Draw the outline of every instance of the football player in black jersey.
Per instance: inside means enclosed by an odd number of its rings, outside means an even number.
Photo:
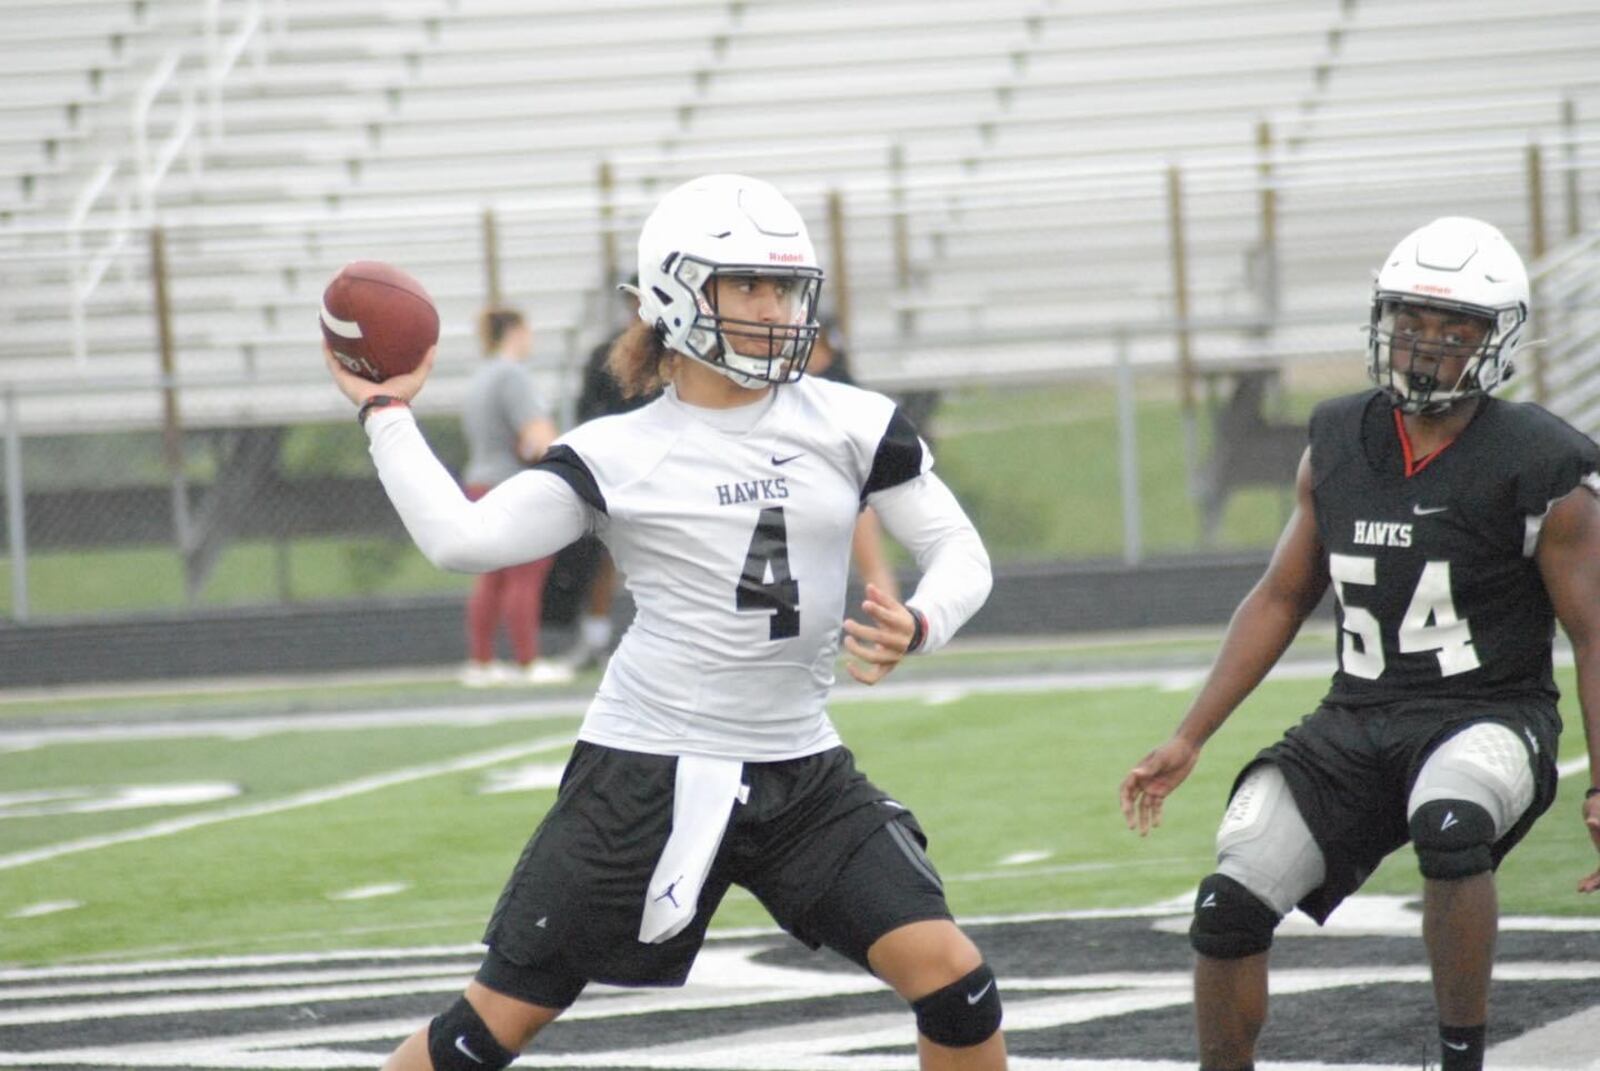
[[[1206,1071],[1250,1069],[1267,1008],[1267,956],[1276,924],[1296,905],[1320,923],[1392,851],[1411,841],[1424,878],[1423,935],[1432,966],[1443,1071],[1475,1071],[1482,1066],[1488,993],[1498,914],[1493,871],[1554,798],[1559,731],[1550,642],[1558,619],[1573,645],[1592,781],[1600,773],[1600,448],[1543,408],[1490,396],[1507,374],[1528,314],[1528,284],[1521,260],[1497,229],[1475,220],[1445,217],[1405,237],[1378,274],[1372,307],[1368,365],[1377,389],[1323,403],[1315,410],[1297,478],[1297,504],[1264,575],[1237,609],[1207,682],[1170,739],[1141,760],[1120,786],[1128,826],[1143,834],[1159,822],[1163,802],[1193,770],[1202,746],[1266,675],[1330,586],[1336,597],[1340,663],[1322,704],[1241,772],[1217,837],[1219,867],[1199,887],[1191,931],[1200,1058]],[[1592,788],[1582,803],[1583,821],[1600,849],[1600,797]],[[1600,869],[1580,880],[1580,892],[1600,890]]]

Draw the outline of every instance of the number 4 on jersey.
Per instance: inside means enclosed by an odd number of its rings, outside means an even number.
[[[792,578],[788,554],[786,522],[783,507],[769,507],[761,511],[736,590],[736,610],[772,613],[768,639],[777,640],[798,636],[800,623],[798,582]]]

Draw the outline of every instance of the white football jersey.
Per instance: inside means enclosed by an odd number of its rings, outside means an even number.
[[[636,604],[636,616],[611,660],[579,736],[616,748],[661,753],[693,753],[751,760],[776,760],[816,753],[840,742],[824,708],[840,643],[853,528],[867,495],[914,480],[932,466],[930,452],[888,397],[807,376],[753,405],[725,411],[689,407],[670,391],[641,410],[588,422],[560,437],[536,468],[561,477],[592,509],[593,529],[613,554]]]

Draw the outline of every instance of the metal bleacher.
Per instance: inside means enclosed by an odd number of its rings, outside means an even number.
[[[1545,144],[1554,232],[1583,206],[1584,190],[1562,202],[1564,176],[1592,170],[1600,127],[1600,10],[1575,0],[1531,0],[1514,16],[1486,0],[1384,4],[1356,0],[928,0],[605,0],[577,5],[546,0],[268,0],[269,19],[228,81],[191,162],[168,171],[84,310],[85,355],[73,357],[67,291],[85,254],[64,240],[66,224],[105,153],[127,138],[127,100],[164,50],[195,38],[204,2],[61,0],[8,5],[7,132],[0,140],[0,381],[18,386],[25,418],[40,426],[159,420],[159,396],[107,398],[64,385],[154,373],[147,224],[164,226],[177,362],[191,424],[247,424],[336,416],[340,403],[320,381],[312,319],[322,283],[345,260],[369,256],[405,264],[435,293],[446,327],[434,403],[448,409],[470,360],[470,317],[485,299],[484,210],[493,210],[502,291],[531,314],[552,387],[570,389],[573,362],[615,323],[606,267],[625,267],[639,218],[669,185],[706,170],[746,170],[776,179],[806,212],[830,266],[847,268],[853,349],[860,374],[887,387],[958,382],[974,373],[1034,381],[1107,366],[1122,348],[1135,363],[1171,368],[1181,348],[1172,260],[1174,175],[1181,183],[1191,354],[1201,363],[1347,352],[1363,312],[1366,271],[1398,233],[1445,211],[1484,215],[1529,250],[1527,146]],[[80,241],[91,250],[115,229],[119,206],[109,193],[84,212]],[[151,138],[176,128],[184,102],[171,93],[150,110]],[[1262,232],[1265,194],[1274,197],[1272,234]],[[843,208],[841,231],[829,228],[829,204]],[[249,381],[250,392],[198,385]]]

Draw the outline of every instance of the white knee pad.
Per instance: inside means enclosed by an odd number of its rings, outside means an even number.
[[[1494,822],[1494,839],[1505,836],[1532,804],[1536,787],[1533,763],[1529,751],[1513,729],[1499,722],[1481,722],[1455,734],[1433,751],[1420,769],[1408,802],[1408,821],[1423,806],[1434,801],[1466,801],[1482,807]]]
[[[1282,771],[1273,763],[1263,763],[1251,770],[1234,795],[1217,834],[1218,873],[1235,880],[1281,916],[1286,915],[1303,898],[1323,883],[1326,872],[1325,860],[1301,814]]]

